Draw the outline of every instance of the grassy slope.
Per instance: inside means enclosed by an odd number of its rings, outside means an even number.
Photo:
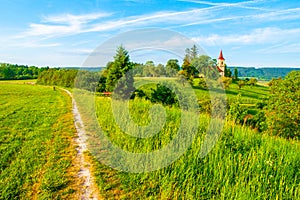
[[[76,153],[73,143],[74,133],[73,117],[71,111],[71,100],[65,93],[59,90],[53,91],[52,87],[46,87],[27,84],[17,84],[13,81],[4,82],[0,82],[0,179],[0,199],[37,199],[70,198],[75,197],[76,184],[74,179],[77,168],[73,165],[75,161]]]
[[[266,86],[261,85],[257,84],[256,86],[244,86],[240,89],[238,89],[238,85],[236,84],[231,84],[229,88],[226,91],[228,103],[230,103],[235,100],[236,95],[240,93],[241,95],[241,99],[244,104],[248,104],[250,106],[254,104],[260,99],[266,97],[270,89]],[[155,89],[155,84],[148,84],[144,85],[147,81],[151,82],[152,81],[158,81],[156,82],[167,80],[177,80],[173,78],[135,78],[135,84],[144,86],[142,88],[147,95],[147,96],[151,96],[151,88]],[[194,82],[194,89],[195,93],[199,100],[203,100],[208,99],[210,98],[208,90],[204,90],[200,88],[202,87],[197,86],[199,81],[199,79],[195,79]]]
[[[198,131],[198,135],[190,149],[175,162],[171,165],[162,169],[152,172],[139,174],[120,172],[109,168],[96,161],[96,167],[95,174],[97,178],[97,182],[104,197],[108,198],[125,199],[138,199],[142,198],[149,199],[262,199],[300,199],[300,165],[300,143],[297,141],[288,141],[284,139],[262,135],[249,129],[234,125],[227,124],[220,139],[214,149],[205,158],[201,159],[197,156],[205,133],[205,125],[208,118],[204,116],[200,119],[202,124]],[[148,151],[150,146],[156,143],[163,144],[167,144],[170,140],[170,136],[177,134],[173,131],[179,126],[174,122],[178,121],[179,115],[176,110],[167,108],[167,112],[172,116],[167,122],[171,126],[163,131],[159,136],[160,142],[155,137],[149,140],[149,142],[129,137],[125,138],[124,134],[118,129],[111,114],[109,98],[97,98],[97,111],[98,119],[103,130],[107,132],[111,140],[116,144],[124,149],[135,152],[139,149],[142,152]],[[150,105],[144,102],[138,102],[132,113],[135,117],[137,123],[141,123],[148,120],[147,111]]]

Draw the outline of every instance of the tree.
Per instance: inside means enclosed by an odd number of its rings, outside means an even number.
[[[178,60],[176,59],[172,59],[168,60],[168,61],[166,65],[166,70],[169,76],[173,76],[177,74],[180,69],[180,67],[178,63]]]
[[[246,84],[244,80],[240,80],[237,82],[239,89],[240,89]]]
[[[250,78],[249,83],[252,87],[253,86],[256,85],[257,81],[257,79],[255,78]]]
[[[229,88],[231,83],[232,83],[232,78],[226,77],[221,77],[218,79],[219,83],[219,84],[223,84],[224,88],[227,89]]]
[[[201,55],[192,61],[192,66],[196,69],[199,74],[203,74],[206,77],[212,78],[216,78],[219,77],[219,73],[216,68],[215,63],[215,61],[210,57],[206,55]]]
[[[300,71],[292,71],[283,79],[272,80],[271,93],[269,97],[266,113],[266,120],[268,127],[268,132],[273,135],[283,136],[289,138],[300,138],[300,126],[299,128],[300,120]]]
[[[247,114],[247,110],[243,107],[241,105],[242,101],[241,98],[241,94],[239,93],[236,97],[232,104],[230,104],[230,108],[228,112],[228,119],[233,121],[235,123],[240,123],[244,118]]]
[[[192,81],[196,71],[195,67],[191,65],[190,61],[189,63],[188,55],[186,55],[183,61],[182,67],[182,71],[181,75],[185,76],[187,80]]]
[[[130,63],[130,59],[127,51],[123,46],[119,46],[114,57],[114,61],[112,62],[110,67],[108,70],[108,72],[106,82],[106,91],[112,92],[114,90],[115,86],[119,79],[123,76],[131,69],[132,69],[132,63]]]
[[[238,79],[238,69],[236,67],[234,70],[234,76],[233,78],[236,82]]]
[[[167,84],[167,82],[165,82],[163,86],[162,84],[157,84],[156,89],[152,89],[151,98],[150,97],[151,102],[158,103],[162,103],[167,105],[171,105],[178,104],[178,101],[176,96],[174,92],[169,88],[172,88],[171,85]],[[171,87],[167,87],[165,85],[169,85]]]
[[[161,76],[164,76],[166,75],[166,70],[163,64],[158,64],[156,67],[157,72],[161,78]]]
[[[231,77],[232,76],[232,72],[231,71],[227,66],[225,63],[225,75],[224,73],[225,77]]]
[[[185,58],[187,62],[191,63],[194,59],[198,57],[198,49],[196,45],[195,44],[191,47],[193,48],[188,48],[184,51],[186,52]]]
[[[191,49],[190,52],[191,60],[195,59],[198,55],[198,49],[196,45],[194,44]]]
[[[113,62],[109,62],[106,64],[106,68],[101,71],[99,80],[98,85],[96,91],[99,92],[105,92],[106,90],[106,84],[108,73],[108,71],[112,68],[113,64]]]

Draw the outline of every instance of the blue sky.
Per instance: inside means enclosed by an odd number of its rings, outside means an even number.
[[[5,62],[41,66],[82,66],[88,56],[98,47],[108,41],[124,42],[112,38],[128,31],[140,30],[146,28],[160,28],[176,32],[191,39],[213,58],[217,57],[221,49],[228,65],[232,66],[261,67],[300,67],[300,4],[298,0],[274,0],[220,1],[176,0],[172,1],[136,0],[113,1],[105,0],[84,1],[80,0],[67,1],[57,0],[14,0],[8,1],[0,0],[1,5],[0,20],[0,62]],[[166,55],[157,56],[160,52],[142,51],[133,51],[132,60],[142,62],[153,59],[156,64],[166,62]],[[161,43],[172,45],[181,40],[175,36],[171,37],[161,37]],[[152,37],[148,35],[144,38],[151,47]],[[190,46],[183,46],[182,51]],[[170,53],[169,58],[173,58]]]

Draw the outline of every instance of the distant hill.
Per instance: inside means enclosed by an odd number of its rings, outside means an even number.
[[[93,72],[101,71],[104,67],[61,67],[59,68],[68,69],[74,69],[81,70],[85,70]]]
[[[232,71],[232,75],[236,67],[238,70],[238,76],[241,77],[254,77],[260,80],[270,80],[273,78],[285,77],[288,73],[294,70],[300,70],[300,68],[282,68],[284,67],[279,68],[275,67],[269,68],[260,68],[250,67],[232,66],[227,67]],[[85,70],[89,71],[94,72],[100,71],[106,67],[62,67],[60,68],[69,69],[78,69]]]
[[[229,66],[231,67],[228,67],[233,73],[235,68],[239,69],[238,70],[238,76],[241,77],[254,77],[261,80],[270,80],[273,78],[285,77],[289,72],[296,70],[300,70],[300,68],[263,68],[245,67],[239,67]]]

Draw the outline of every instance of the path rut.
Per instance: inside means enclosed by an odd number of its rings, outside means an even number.
[[[77,156],[79,161],[80,166],[80,170],[78,174],[78,176],[83,182],[80,189],[81,191],[81,195],[80,199],[83,200],[96,200],[99,198],[97,192],[95,188],[94,178],[91,173],[90,166],[91,168],[91,163],[90,163],[86,160],[84,156],[84,152],[87,150],[86,139],[86,138],[83,121],[82,120],[75,100],[71,92],[65,89],[63,89],[72,99],[72,110],[74,118],[75,127],[76,127],[78,138],[76,138],[76,142],[78,145],[77,149],[76,147],[77,152]]]

